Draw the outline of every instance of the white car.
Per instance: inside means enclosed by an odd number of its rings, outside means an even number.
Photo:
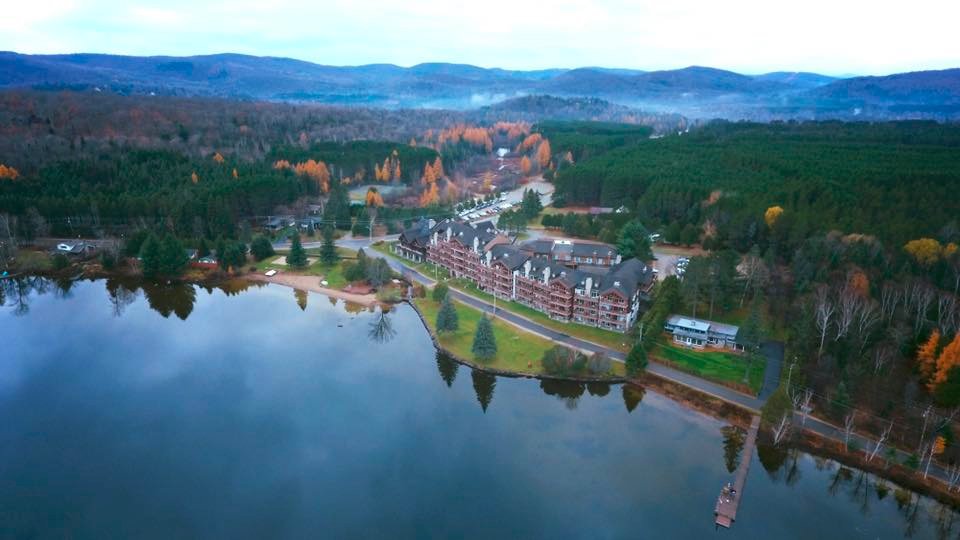
[[[276,275],[279,272],[275,269],[271,269],[271,270],[266,271],[264,275],[268,277],[272,277]]]

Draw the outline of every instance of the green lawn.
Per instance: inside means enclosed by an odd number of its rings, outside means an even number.
[[[746,358],[742,355],[725,352],[713,351],[696,351],[676,347],[661,339],[649,354],[652,358],[703,378],[709,380],[739,387],[744,390],[743,376],[748,366]],[[762,386],[765,363],[764,357],[759,357],[751,365],[747,385],[753,394],[757,394]]]
[[[544,352],[553,347],[554,343],[535,335],[520,330],[513,326],[494,318],[493,325],[498,351],[497,356],[489,362],[476,361],[481,365],[522,374],[543,374],[540,361]],[[471,349],[476,326],[481,316],[481,311],[454,301],[459,318],[459,331],[439,335],[439,341],[443,347],[459,357],[473,360]],[[415,299],[416,305],[423,315],[431,329],[435,331],[435,321],[440,304],[428,298]],[[614,361],[612,370],[615,375],[620,376],[624,375],[624,366]]]

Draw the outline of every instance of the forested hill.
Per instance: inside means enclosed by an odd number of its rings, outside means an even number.
[[[831,230],[876,235],[885,243],[896,245],[920,236],[932,236],[960,216],[960,126],[921,122],[879,123],[809,123],[765,124],[717,122],[681,134],[635,142],[561,168],[555,178],[559,198],[569,204],[618,206],[627,200],[649,222],[667,227],[695,225],[713,242],[746,251],[767,232],[762,219],[766,208],[777,205],[786,209],[775,231],[781,244],[794,246],[814,232]],[[596,136],[585,132],[584,141]]]

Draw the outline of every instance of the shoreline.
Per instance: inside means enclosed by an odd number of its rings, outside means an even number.
[[[251,281],[264,282],[289,287],[295,289],[322,294],[369,307],[381,303],[374,294],[357,294],[329,288],[319,285],[320,278],[316,276],[287,273],[279,273],[270,277],[257,273],[246,273],[236,277]]]

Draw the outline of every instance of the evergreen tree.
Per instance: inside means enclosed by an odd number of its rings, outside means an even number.
[[[173,277],[178,276],[182,273],[189,261],[189,259],[182,244],[174,235],[169,234],[164,236],[160,246],[160,262],[159,273],[165,276]]]
[[[333,227],[328,225],[324,227],[322,235],[323,237],[320,254],[320,260],[324,265],[331,266],[335,264],[339,261],[340,257],[337,251],[334,241],[334,231]]]
[[[275,252],[271,242],[265,235],[257,235],[251,243],[251,252],[255,259],[259,261],[266,259],[266,258],[275,254]]]
[[[302,268],[307,266],[307,255],[301,243],[300,237],[298,232],[294,232],[291,238],[291,246],[290,251],[286,258],[286,261],[289,266],[295,268]]]
[[[477,326],[471,351],[477,359],[484,360],[489,360],[496,356],[497,351],[497,347],[491,321],[484,313]]]
[[[160,274],[162,265],[161,252],[161,246],[155,235],[150,233],[143,242],[141,248],[140,253],[142,272],[145,277],[152,278]]]
[[[366,264],[367,270],[366,274],[367,280],[373,287],[380,287],[390,279],[392,272],[386,260],[381,258],[377,258],[369,261]]]
[[[641,344],[635,344],[631,349],[628,354],[625,362],[627,374],[631,376],[636,376],[647,367],[648,361],[646,353]]]
[[[653,258],[652,252],[650,246],[649,233],[645,227],[637,220],[632,220],[625,225],[621,231],[617,243],[617,250],[624,259],[632,258],[636,258],[643,261],[647,261]]]
[[[238,242],[230,241],[225,243],[223,255],[219,261],[222,268],[227,269],[233,268],[234,269],[241,268],[246,261],[246,257],[244,251],[244,245]]]
[[[543,209],[540,197],[534,190],[525,190],[521,203],[521,208],[520,213],[528,220],[535,218]]]
[[[201,237],[198,243],[197,248],[197,257],[200,258],[206,257],[210,255],[210,249],[207,243],[206,238]]]
[[[229,265],[224,258],[225,253],[226,249],[226,242],[225,238],[221,234],[217,239],[215,243],[215,247],[216,257],[219,265],[222,270],[226,270]]]
[[[449,295],[444,297],[437,315],[436,324],[437,333],[449,332],[453,332],[459,329],[459,324],[458,315]]]

